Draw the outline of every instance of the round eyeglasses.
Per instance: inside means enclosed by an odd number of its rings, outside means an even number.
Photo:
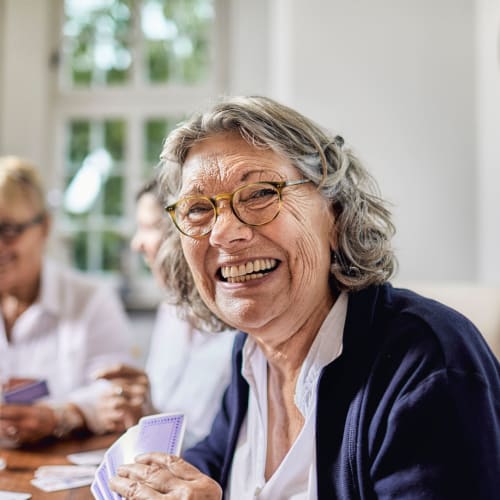
[[[182,234],[194,238],[202,238],[207,236],[213,228],[219,214],[217,202],[223,199],[227,199],[234,214],[241,222],[251,226],[262,226],[274,220],[280,212],[282,201],[282,190],[287,187],[301,185],[312,181],[308,179],[275,182],[269,181],[257,182],[241,186],[232,193],[222,193],[213,197],[203,196],[189,196],[181,199],[175,203],[165,207],[176,227]]]

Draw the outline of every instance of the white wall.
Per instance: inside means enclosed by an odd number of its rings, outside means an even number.
[[[228,54],[227,93],[231,95],[267,94],[269,83],[269,71],[271,56],[269,34],[272,27],[269,13],[271,2],[267,0],[228,0],[230,11],[228,17],[229,22],[227,48]]]
[[[477,227],[478,204],[476,197],[477,168],[475,161],[474,2],[466,0],[422,0],[418,2],[397,0],[339,0],[323,1],[279,0],[274,3],[275,24],[288,26],[285,30],[274,31],[275,43],[279,48],[271,65],[278,70],[273,73],[272,94],[304,112],[332,130],[341,134],[355,149],[379,181],[383,194],[392,201],[398,232],[395,242],[400,262],[400,278],[406,279],[474,279],[477,274]]]
[[[50,48],[49,30],[50,18],[54,13],[51,8],[52,0],[1,0],[2,25],[0,49],[0,58],[2,81],[0,88],[0,153],[20,155],[48,168],[52,152],[50,128],[51,121],[50,110],[50,73],[48,63]]]
[[[479,229],[478,245],[479,267],[479,279],[485,283],[494,284],[500,284],[500,265],[499,261],[500,251],[500,0],[478,0],[477,5],[476,40],[478,53],[476,73],[477,89],[477,130],[478,152],[477,159],[478,173]]]

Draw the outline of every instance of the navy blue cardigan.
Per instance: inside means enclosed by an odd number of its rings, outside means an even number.
[[[500,498],[500,365],[474,326],[455,310],[411,292],[384,285],[350,294],[341,356],[324,368],[319,382],[316,427],[317,483],[319,499],[496,499]],[[241,376],[242,349],[246,336],[240,333],[235,342],[232,380],[225,394],[220,411],[207,438],[185,453],[184,458],[226,487],[239,431],[247,410],[249,387]]]

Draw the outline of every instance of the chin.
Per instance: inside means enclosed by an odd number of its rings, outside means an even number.
[[[228,304],[223,304],[214,311],[214,314],[221,318],[224,322],[233,327],[245,332],[249,332],[260,329],[266,326],[272,319],[269,314],[269,307],[261,304],[262,303],[257,304],[254,302],[233,300]],[[228,311],[223,314],[219,311]]]

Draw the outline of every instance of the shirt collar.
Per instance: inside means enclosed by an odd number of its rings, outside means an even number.
[[[311,409],[316,391],[316,386],[323,368],[339,357],[342,351],[342,344],[345,321],[347,312],[348,296],[347,292],[342,292],[335,302],[320,328],[314,340],[304,361],[296,384],[295,403],[305,417]]]
[[[313,407],[316,385],[322,369],[338,357],[342,351],[343,332],[347,313],[348,296],[347,292],[341,292],[321,326],[315,338],[303,363],[297,382],[295,396],[295,403],[305,417]],[[262,373],[262,363],[266,361],[263,354],[256,343],[249,335],[242,350],[242,366],[241,373],[251,387],[256,387],[256,377],[258,373]]]
[[[60,282],[57,276],[57,270],[55,265],[52,261],[45,259],[42,266],[40,289],[40,294],[38,302],[42,310],[46,311],[57,316],[60,314],[62,303],[61,305]]]

